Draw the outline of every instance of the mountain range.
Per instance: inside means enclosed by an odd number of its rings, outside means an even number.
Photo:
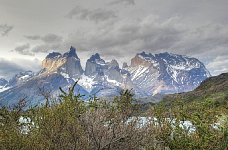
[[[37,74],[30,71],[22,72],[16,75],[8,81],[4,79],[0,79],[0,106],[11,106],[17,104],[20,99],[26,99],[28,107],[41,104],[44,102],[44,95],[48,93],[49,95],[54,97],[60,94],[59,87],[61,87],[66,91],[74,82],[78,81],[75,90],[75,94],[81,93],[84,100],[88,100],[90,97],[95,95],[99,97],[113,97],[119,94],[122,89],[132,89],[136,97],[143,98],[154,96],[161,94],[169,94],[190,91],[198,87],[201,82],[211,76],[208,70],[207,70],[202,62],[195,58],[164,52],[166,53],[153,54],[144,52],[136,54],[134,58],[132,58],[130,64],[125,63],[120,67],[119,63],[114,59],[108,62],[101,58],[101,56],[97,53],[91,56],[86,63],[85,69],[82,68],[80,59],[78,56],[74,47],[70,47],[69,51],[63,54],[56,52],[49,53],[42,62],[42,68]]]

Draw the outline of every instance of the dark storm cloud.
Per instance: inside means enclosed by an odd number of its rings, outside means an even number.
[[[112,5],[122,3],[124,3],[128,5],[135,5],[135,0],[113,0],[113,1],[109,3]]]
[[[29,35],[27,35],[24,37],[30,40],[39,40],[44,42],[45,43],[54,43],[61,42],[62,41],[62,37],[58,35],[54,34],[48,34],[44,36],[34,35],[27,36]]]
[[[10,26],[6,24],[0,24],[0,32],[1,36],[5,36],[9,34],[8,33],[13,29],[13,26]]]
[[[76,17],[83,20],[90,20],[96,22],[96,23],[104,21],[118,17],[116,16],[114,11],[102,9],[100,8],[92,10],[90,10],[85,8],[79,7],[81,6],[77,6],[71,10],[66,16],[67,17],[72,19],[72,18]]]
[[[0,58],[0,75],[3,77],[10,77],[19,72],[24,71],[24,69],[20,66],[13,62]]]
[[[29,48],[30,50],[30,44],[26,43],[28,44],[24,44],[17,47],[12,51],[14,51],[18,52],[20,54],[24,55],[28,55],[33,56],[34,54],[30,52]]]

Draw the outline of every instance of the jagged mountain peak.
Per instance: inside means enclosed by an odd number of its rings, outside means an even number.
[[[191,57],[183,55],[176,54],[165,52],[163,53],[155,54],[156,59],[161,62],[167,66],[173,67],[174,68],[178,70],[178,69],[181,70],[190,70],[194,68],[202,68],[206,70],[206,69],[203,63],[201,62],[196,58]]]
[[[96,53],[90,57],[87,61],[89,61],[95,63],[100,63],[104,64],[106,62],[102,59],[101,58],[99,53]]]
[[[54,52],[49,54],[42,62],[43,70],[41,74],[48,74],[56,72],[61,73],[62,75],[76,78],[80,76],[84,72],[81,66],[80,60],[76,53],[76,49],[75,48],[71,46],[69,51],[65,53],[62,56],[60,53]],[[48,59],[51,58],[53,59]]]
[[[75,48],[71,46],[69,51],[63,54],[62,54],[58,52],[54,52],[56,51],[49,53],[46,57],[46,59],[52,59],[65,58],[63,57],[67,58],[70,57],[74,57],[78,59],[79,59],[79,58],[76,53],[76,48]]]
[[[75,48],[72,46],[71,46],[69,51],[63,54],[63,57],[68,57],[66,58],[71,57],[75,57],[75,58],[79,59],[79,58],[76,53],[76,48]]]
[[[119,63],[116,61],[118,60],[112,59],[111,62],[108,63],[109,67],[114,68],[119,68]]]
[[[146,53],[145,51],[142,52],[137,54],[136,56],[138,56],[144,58],[148,58],[149,56],[149,58],[154,56],[150,53]]]
[[[122,69],[129,67],[128,66],[127,62],[123,62],[122,67]]]
[[[131,65],[129,66],[133,67],[142,66],[148,67],[152,65],[154,63],[156,63],[156,59],[155,56],[150,53],[147,53],[143,51],[143,52],[136,54],[136,55],[135,57],[131,59]]]
[[[61,53],[55,52],[51,52],[53,53],[49,53],[46,57],[46,59],[56,59],[61,57],[63,55]]]

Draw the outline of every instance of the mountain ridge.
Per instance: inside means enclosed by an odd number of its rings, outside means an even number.
[[[118,62],[114,59],[109,62],[107,62],[97,53],[93,55],[88,59],[84,71],[81,65],[80,59],[77,54],[75,48],[71,46],[68,52],[63,54],[56,52],[49,53],[47,56],[42,62],[43,69],[38,73],[28,77],[28,81],[19,82],[9,86],[10,88],[0,93],[0,104],[2,105],[9,104],[6,99],[14,99],[10,101],[16,102],[16,98],[20,97],[19,95],[25,95],[27,91],[26,88],[33,89],[29,92],[34,94],[38,92],[37,86],[46,87],[50,90],[53,95],[58,95],[58,87],[62,87],[66,89],[76,81],[79,79],[78,86],[76,93],[81,90],[87,100],[92,94],[101,97],[112,97],[119,94],[122,89],[132,89],[136,97],[143,98],[153,96],[157,94],[167,94],[188,91],[194,89],[203,81],[211,75],[202,62],[195,58],[175,54],[167,53],[154,54],[142,52],[137,54],[131,61],[131,65],[124,63],[121,69]],[[36,103],[36,99],[39,99],[38,102],[42,101],[40,96],[32,96],[28,98],[32,103]],[[14,92],[19,91],[18,94]]]

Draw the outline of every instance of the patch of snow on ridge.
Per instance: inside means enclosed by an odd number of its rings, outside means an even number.
[[[30,78],[32,76],[26,75],[23,76],[18,79],[20,80],[24,80]]]
[[[11,88],[11,87],[0,86],[0,92],[6,91],[7,90]]]
[[[180,64],[182,65],[168,65],[172,68],[178,70],[184,70],[188,71],[195,68],[199,68],[201,66],[198,65],[194,66],[189,64],[188,62],[186,65]]]
[[[66,73],[61,72],[60,74],[65,78],[67,79],[70,78],[68,74]]]
[[[178,83],[178,76],[179,72],[175,69],[171,67],[168,69],[167,67],[167,71],[171,77],[172,77],[174,81]]]
[[[94,78],[89,78],[91,77],[86,76],[83,74],[80,78],[78,82],[79,85],[83,87],[89,92],[92,90],[93,86],[95,83]]]
[[[140,56],[138,57],[146,61],[151,63],[151,65],[152,63],[154,67],[155,65],[155,67],[159,65],[158,62],[157,62],[152,54],[146,55],[148,54],[143,55],[141,54],[137,56]]]
[[[133,73],[132,80],[136,79],[138,77],[144,73],[148,68],[149,67],[139,66],[140,67],[136,67],[138,68],[131,72]]]
[[[97,60],[96,58],[95,63],[102,66],[106,65],[105,62],[104,62],[100,60]]]
[[[120,86],[121,84],[121,83],[115,80],[112,80],[107,77],[109,76],[105,76],[105,77],[107,81],[108,82],[113,84],[117,86]]]

